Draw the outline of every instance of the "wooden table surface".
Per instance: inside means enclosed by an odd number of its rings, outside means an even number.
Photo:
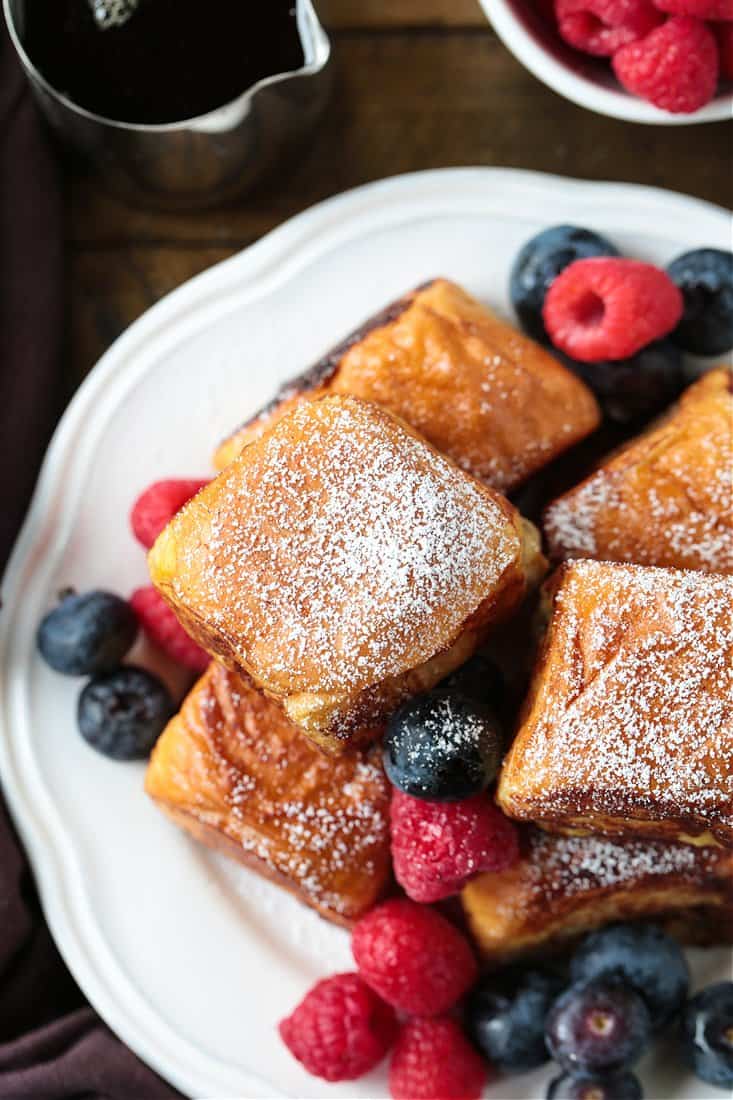
[[[729,123],[687,127],[648,127],[604,118],[570,104],[527,73],[494,35],[475,0],[315,0],[332,38],[336,65],[336,88],[319,132],[300,162],[232,208],[192,214],[170,214],[130,208],[110,196],[95,178],[69,168],[67,182],[67,227],[71,289],[67,387],[68,395],[114,338],[149,306],[185,280],[250,243],[287,218],[327,196],[378,178],[419,169],[463,165],[494,165],[526,168],[591,179],[634,181],[689,193],[727,206],[731,204],[731,147]]]

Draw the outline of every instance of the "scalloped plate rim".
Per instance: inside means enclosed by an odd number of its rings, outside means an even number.
[[[637,185],[585,181],[503,168],[459,168],[430,170],[378,181],[333,197],[301,213],[253,245],[195,277],[157,303],[120,336],[81,385],[59,423],[44,460],[32,501],[3,578],[4,609],[0,619],[0,684],[9,687],[0,694],[0,769],[8,806],[30,855],[46,917],[60,950],[81,987],[109,1025],[144,1060],[185,1093],[226,1096],[247,1089],[255,1096],[282,1096],[258,1076],[211,1055],[182,1037],[143,1001],[95,923],[91,901],[84,889],[79,855],[33,765],[28,746],[18,734],[24,720],[10,721],[27,696],[28,654],[15,650],[11,644],[19,614],[20,597],[39,572],[48,574],[65,547],[75,506],[73,479],[63,480],[69,469],[85,470],[91,448],[84,439],[105,406],[113,407],[170,342],[214,322],[237,302],[266,298],[269,291],[294,279],[309,260],[362,236],[369,224],[395,228],[420,216],[460,212],[467,208],[490,217],[534,194],[566,206],[583,197],[634,210],[646,234],[655,235],[655,227],[642,219],[653,211],[660,220],[659,206],[716,221],[729,216],[724,209],[680,194]],[[34,799],[31,788],[40,785],[41,799]],[[284,254],[291,258],[271,275]]]

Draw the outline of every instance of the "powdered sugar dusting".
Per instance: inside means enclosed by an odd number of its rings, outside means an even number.
[[[609,483],[599,472],[576,488],[550,505],[545,515],[544,532],[555,557],[594,557],[598,552],[595,530],[597,517],[607,507],[611,493]]]
[[[216,701],[224,720],[219,723],[208,721],[210,743],[226,775],[227,802],[236,836],[242,847],[287,878],[314,902],[338,913],[347,913],[362,900],[376,895],[387,874],[389,786],[377,754],[353,754],[332,760],[310,746],[275,705],[219,667],[211,668],[209,701]]]
[[[346,878],[353,876],[367,879],[380,873],[373,858],[374,850],[380,848],[386,834],[386,819],[383,809],[368,801],[360,802],[346,801],[335,791],[318,805],[294,799],[280,803],[276,811],[263,819],[261,832],[251,832],[240,836],[242,847],[285,876],[311,900],[334,912],[348,914],[354,900],[347,891]],[[235,794],[233,805],[236,815],[238,802]]]
[[[434,697],[428,706],[421,708],[419,719],[419,735],[412,738],[405,758],[419,769],[427,753],[434,754],[436,759],[469,759],[475,756],[477,746],[485,739],[487,720],[483,714],[471,711],[461,700],[448,694]]]
[[[207,625],[233,641],[244,665],[262,674],[269,685],[292,691],[342,692],[357,689],[420,664],[454,640],[462,625],[491,593],[519,553],[519,536],[496,498],[375,408],[347,398],[330,398],[299,406],[252,446],[192,503],[196,538],[181,538],[173,585],[176,597]]]
[[[328,758],[310,745],[274,702],[214,663],[185,702],[180,716],[165,733],[167,768],[163,783],[156,779],[155,786],[164,802],[168,801],[227,838],[285,880],[293,890],[315,905],[351,920],[373,903],[386,884],[390,869],[388,820],[390,791],[378,750]]]
[[[555,599],[548,662],[553,671],[542,690],[506,764],[500,795],[528,800],[528,813],[540,821],[584,815],[688,821],[699,826],[733,826],[733,577],[582,561],[568,565]]]
[[[665,843],[632,839],[623,841],[597,836],[576,837],[544,834],[538,830],[532,830],[529,837],[528,852],[522,865],[523,888],[517,890],[512,898],[512,916],[516,917],[516,906],[520,906],[528,913],[535,913],[544,905],[550,905],[555,898],[564,899],[637,887],[649,881],[681,877],[693,883],[704,883],[729,873],[729,858],[719,849],[704,849],[684,844]],[[499,899],[498,908],[505,914],[509,906]]]
[[[608,461],[582,483],[549,506],[545,518],[545,531],[553,557],[592,557],[646,564],[705,569],[714,572],[733,572],[733,400],[723,371],[723,384],[714,391],[706,378],[690,389],[678,409],[656,427]]]
[[[349,393],[370,400],[397,413],[464,469],[505,493],[594,428],[597,414],[591,397],[580,382],[525,336],[494,317],[492,313],[455,284],[439,278],[420,290],[406,309],[400,311],[387,327],[378,327],[347,350],[330,385],[332,392]]]
[[[531,357],[522,354],[516,362],[505,353],[492,350],[485,337],[474,328],[470,336],[462,334],[456,349],[452,336],[438,333],[425,340],[419,374],[416,369],[413,339],[401,334],[400,323],[419,326],[424,322],[420,307],[417,315],[408,313],[406,322],[398,321],[391,352],[385,349],[386,334],[380,333],[375,351],[358,345],[350,351],[332,387],[334,392],[353,393],[381,404],[404,418],[462,468],[500,491],[507,492],[585,433],[583,425],[567,419],[548,417],[548,396],[543,387],[543,375]],[[573,379],[569,384],[572,390],[579,385]]]

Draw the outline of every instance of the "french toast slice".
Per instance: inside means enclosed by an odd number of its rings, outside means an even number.
[[[733,573],[733,371],[723,368],[708,372],[686,390],[677,404],[649,429],[603,462],[590,476],[548,506],[543,525],[551,557],[558,560],[579,557],[633,562],[640,564]]]
[[[509,492],[546,463],[592,432],[600,422],[599,408],[590,390],[548,352],[501,319],[455,284],[445,279],[436,279],[412,291],[367,322],[308,371],[285,384],[271,402],[219,446],[214,461],[219,470],[297,402],[331,393],[348,394],[378,403],[399,416],[465,470],[502,492]]]
[[[539,953],[608,923],[647,918],[666,925],[679,939],[700,944],[727,943],[733,941],[733,853],[724,849],[628,838],[552,835],[530,827],[524,832],[521,859],[505,872],[476,875],[463,889],[461,899],[467,921],[483,958],[492,963],[503,963],[526,954]]]
[[[336,924],[352,923],[378,899],[391,879],[388,820],[390,792],[377,749],[328,758],[312,746],[287,719],[278,706],[216,663],[211,664],[158,740],[148,766],[145,783],[147,793],[173,821],[208,846],[221,851],[281,885]]]
[[[619,834],[733,846],[733,576],[583,560],[562,565],[547,584],[550,618],[516,736],[500,772],[497,795],[500,806],[512,818],[535,822],[550,831]]]
[[[149,556],[151,578],[191,635],[212,655],[280,702],[287,716],[325,750],[336,751],[381,732],[384,719],[404,698],[431,687],[471,655],[494,622],[511,613],[545,568],[537,533],[504,498],[459,469],[388,412],[355,398],[331,396],[297,406],[250,446],[178,513],[156,542]]]

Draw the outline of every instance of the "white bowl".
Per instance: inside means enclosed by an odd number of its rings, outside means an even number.
[[[506,46],[526,68],[549,87],[573,102],[601,114],[631,122],[664,125],[685,125],[733,118],[733,93],[730,89],[719,92],[713,100],[696,112],[689,114],[672,114],[626,92],[618,83],[607,60],[591,58],[567,46],[531,0],[479,0],[487,17]]]

